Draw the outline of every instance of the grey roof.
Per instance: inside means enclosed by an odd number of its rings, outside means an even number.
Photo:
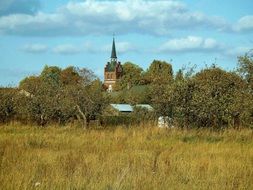
[[[146,108],[150,111],[153,111],[153,107],[152,107],[148,104],[138,104],[134,106],[132,106],[129,104],[110,104],[111,106],[121,112],[133,112],[134,108],[135,107],[139,107]]]
[[[132,106],[129,104],[109,104],[116,109],[121,112],[132,112],[133,110]]]

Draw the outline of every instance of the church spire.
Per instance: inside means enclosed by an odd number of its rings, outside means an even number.
[[[113,36],[113,42],[112,46],[111,59],[112,59],[116,60],[117,58],[116,51],[115,40]]]

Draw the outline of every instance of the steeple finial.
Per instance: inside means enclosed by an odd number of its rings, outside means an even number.
[[[116,51],[115,40],[114,38],[115,34],[113,34],[113,42],[112,46],[111,59],[117,59]]]

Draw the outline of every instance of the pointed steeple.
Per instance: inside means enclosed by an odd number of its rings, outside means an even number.
[[[112,52],[111,53],[111,59],[115,59],[116,60],[117,59],[116,50],[115,41],[113,36]]]

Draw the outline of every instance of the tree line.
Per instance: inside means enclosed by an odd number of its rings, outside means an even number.
[[[22,80],[17,88],[0,88],[0,122],[4,123],[15,120],[25,123],[34,123],[40,125],[46,125],[50,123],[64,124],[76,121],[84,127],[88,126],[90,121],[95,119],[98,120],[103,116],[105,108],[111,103],[122,103],[137,104],[146,103],[152,105],[155,111],[154,114],[149,114],[144,110],[138,110],[133,113],[138,117],[147,120],[149,116],[153,119],[159,116],[166,116],[170,117],[176,126],[185,127],[212,127],[216,128],[229,127],[252,126],[253,118],[253,58],[251,54],[246,54],[238,58],[238,68],[234,71],[226,71],[214,65],[196,72],[191,69],[187,71],[181,69],[174,74],[172,65],[164,61],[154,60],[146,71],[134,63],[128,62],[123,65],[123,77],[116,84],[114,93],[107,93],[103,87],[103,83],[90,70],[71,67],[63,69],[53,66],[46,66],[38,76],[29,76]]]
[[[122,78],[117,84],[117,88],[119,92],[111,95],[113,102],[135,104],[146,103],[151,104],[154,108],[157,116],[167,116],[171,118],[175,126],[190,127],[212,127],[216,128],[229,127],[252,126],[253,122],[253,56],[250,54],[246,54],[238,58],[238,65],[235,71],[227,71],[220,68],[215,65],[201,70],[195,73],[193,67],[186,71],[181,69],[174,74],[172,65],[166,62],[154,60],[146,71],[134,64],[129,62],[123,65],[123,70],[124,74]]]
[[[86,127],[89,121],[99,116],[107,102],[102,90],[102,82],[96,77],[92,71],[86,69],[82,69],[71,67],[62,70],[58,67],[52,66],[46,66],[39,76],[31,76],[27,77],[21,81],[18,88],[2,88],[0,92],[0,114],[1,122],[7,122],[13,120],[20,121],[26,123],[35,123],[39,125],[45,125],[49,123],[54,123],[63,124],[77,120],[85,127]]]

